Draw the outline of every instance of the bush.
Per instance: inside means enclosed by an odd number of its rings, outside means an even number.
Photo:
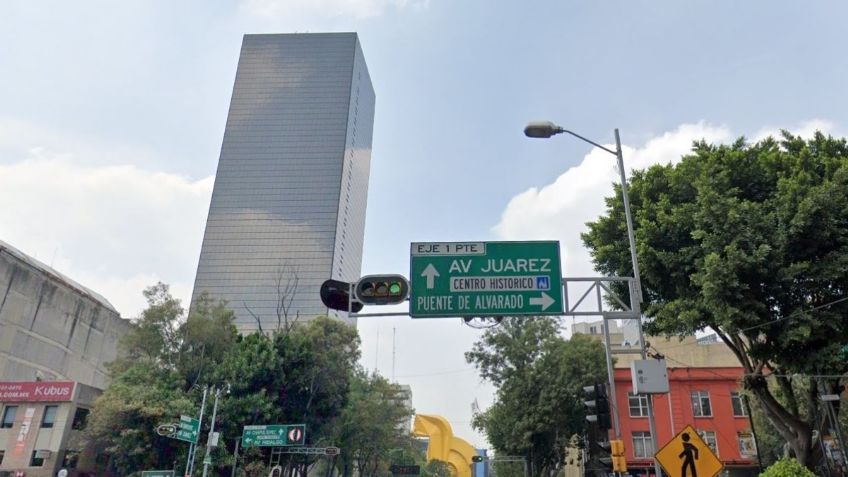
[[[782,459],[769,466],[766,470],[760,474],[760,477],[816,477],[814,473],[799,463],[794,459]]]

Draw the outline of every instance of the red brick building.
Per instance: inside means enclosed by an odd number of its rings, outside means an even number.
[[[654,408],[659,447],[667,442],[687,425],[692,425],[724,464],[728,476],[756,476],[758,471],[758,462],[747,409],[738,390],[738,383],[743,369],[736,367],[718,367],[708,368],[674,367],[669,363],[668,370],[670,393],[654,396]],[[629,471],[633,475],[648,475],[649,470],[653,474],[653,448],[647,414],[646,396],[633,396],[630,369],[616,368],[616,400]]]
[[[654,395],[654,411],[656,418],[658,445],[662,447],[687,425],[692,425],[725,465],[725,475],[731,477],[746,477],[758,475],[759,468],[755,442],[747,409],[738,391],[743,371],[733,353],[720,341],[690,337],[681,340],[649,337],[651,351],[663,355],[667,361],[670,393]],[[653,462],[654,449],[647,414],[646,397],[633,396],[630,362],[639,355],[617,353],[615,367],[616,397],[610,400],[611,405],[617,407],[629,473],[634,476],[654,475]],[[573,324],[573,331],[602,339],[603,322]],[[613,349],[629,347],[623,329],[614,324],[609,328]]]

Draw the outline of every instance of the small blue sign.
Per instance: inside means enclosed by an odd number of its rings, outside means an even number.
[[[538,276],[537,275],[536,280],[537,289],[542,290],[549,290],[550,288],[550,278],[547,276]]]

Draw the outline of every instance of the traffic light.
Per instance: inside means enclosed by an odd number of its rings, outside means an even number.
[[[363,309],[363,304],[354,299],[350,299],[351,284],[349,283],[331,279],[324,282],[321,287],[320,292],[320,296],[323,303],[328,307],[335,310],[350,311],[356,313]]]
[[[364,304],[371,305],[386,305],[403,303],[407,298],[409,294],[409,283],[403,276],[397,275],[372,275],[361,278],[356,285],[355,292],[355,296],[357,300]]]
[[[479,455],[474,455],[476,456],[472,456],[471,460],[475,463],[479,463],[484,461],[484,457]]]
[[[611,428],[610,409],[605,386],[602,384],[596,384],[591,386],[586,386],[583,388],[584,392],[584,402],[586,413],[586,420],[590,422],[596,422],[600,430],[607,430]]]
[[[611,463],[613,472],[623,473],[627,472],[627,467],[625,455],[624,442],[621,440],[610,440]]]

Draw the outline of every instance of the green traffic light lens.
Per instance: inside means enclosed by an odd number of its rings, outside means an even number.
[[[390,284],[389,289],[390,294],[395,295],[399,295],[401,292],[401,286],[400,284],[395,282]]]

